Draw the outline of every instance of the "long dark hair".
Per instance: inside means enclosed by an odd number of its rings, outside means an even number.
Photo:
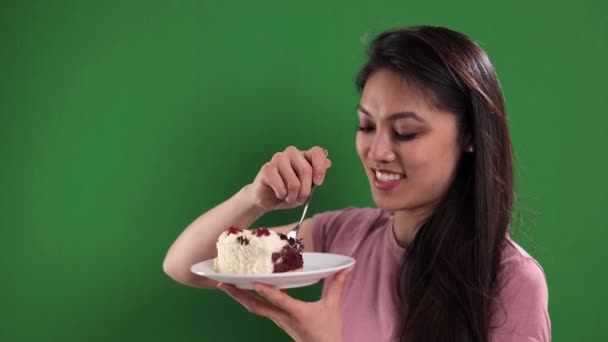
[[[484,51],[467,36],[446,28],[429,26],[418,26],[391,30],[380,34],[369,46],[369,58],[357,76],[357,85],[361,91],[372,73],[383,68],[392,70],[427,93],[432,104],[439,108],[455,113],[462,142],[469,141],[474,148],[474,152],[464,152],[459,161],[452,183],[433,212],[422,225],[403,259],[398,279],[397,290],[402,306],[401,341],[415,342],[424,341],[488,341],[491,317],[497,306],[495,299],[499,289],[498,274],[514,199],[512,159],[512,147],[509,134],[502,91],[493,67]]]

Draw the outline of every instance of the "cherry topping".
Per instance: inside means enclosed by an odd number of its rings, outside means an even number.
[[[228,235],[232,234],[236,234],[235,235],[243,231],[241,228],[234,226],[232,226],[228,228],[227,233]]]
[[[254,235],[258,237],[264,236],[268,236],[270,235],[270,231],[268,229],[264,228],[259,228],[254,230]]]

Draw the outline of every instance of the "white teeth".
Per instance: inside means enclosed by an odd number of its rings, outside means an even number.
[[[378,171],[375,171],[375,175],[377,179],[383,182],[388,182],[398,180],[404,177],[400,174],[387,173]]]

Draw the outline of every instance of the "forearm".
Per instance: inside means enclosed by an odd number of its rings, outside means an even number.
[[[248,197],[246,186],[226,201],[203,214],[191,223],[179,236],[168,251],[163,264],[164,271],[175,280],[186,285],[197,287],[213,287],[215,283],[205,278],[192,274],[189,268],[194,264],[201,261],[216,258],[216,241],[220,234],[230,226],[234,225],[244,228],[249,228],[253,222],[263,215],[263,210],[255,207]]]

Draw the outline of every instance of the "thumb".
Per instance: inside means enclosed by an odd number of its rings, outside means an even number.
[[[331,305],[339,305],[341,301],[342,292],[348,277],[354,267],[341,271],[334,278],[331,284],[326,297],[326,301]]]

